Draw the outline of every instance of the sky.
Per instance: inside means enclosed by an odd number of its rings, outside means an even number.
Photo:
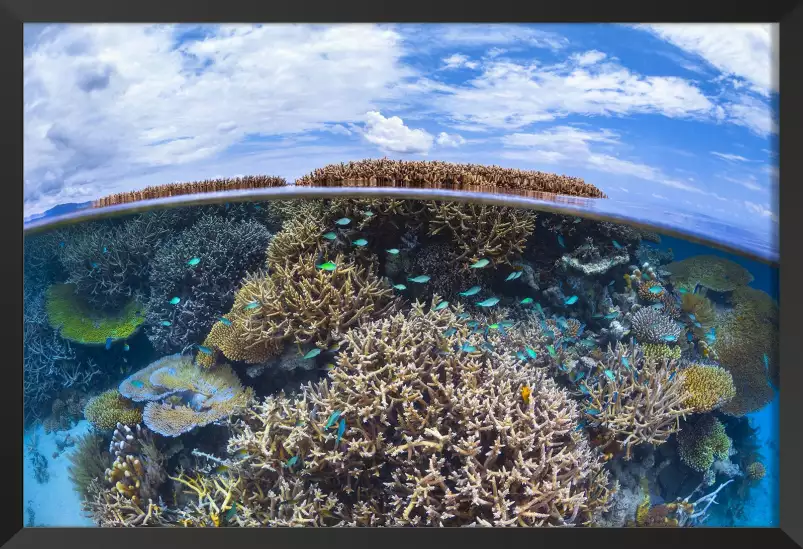
[[[735,24],[357,25],[25,25],[24,39],[24,212],[27,217],[62,203],[88,201],[108,194],[163,183],[260,174],[282,176],[291,181],[327,164],[370,158],[467,162],[560,173],[584,178],[614,199],[707,215],[761,234],[777,232],[777,61],[776,25]]]

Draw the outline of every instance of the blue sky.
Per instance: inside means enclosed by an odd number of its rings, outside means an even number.
[[[255,174],[282,175],[290,181],[328,163],[382,157],[483,163],[577,175],[603,189],[612,198],[701,213],[759,232],[775,232],[777,223],[775,142],[777,134],[774,25],[650,25],[562,24],[558,25],[208,25],[28,25],[25,29],[24,93],[25,97],[25,216],[35,214],[60,203],[85,201],[115,192],[161,183]]]

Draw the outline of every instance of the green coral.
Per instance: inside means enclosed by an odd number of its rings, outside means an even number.
[[[676,360],[681,357],[681,348],[677,346],[670,347],[670,346],[663,344],[643,343],[641,346],[645,358]]]
[[[111,389],[100,394],[89,400],[84,410],[84,416],[93,426],[100,430],[111,430],[119,423],[127,425],[133,425],[142,422],[142,411],[134,407],[132,403],[121,395],[117,389]]]
[[[104,345],[109,337],[114,341],[129,338],[137,332],[145,319],[140,304],[134,299],[129,300],[122,308],[113,313],[99,313],[93,310],[76,293],[76,287],[71,284],[56,284],[49,287],[46,294],[46,308],[48,320],[51,327],[59,331],[62,338],[85,345]]]
[[[664,268],[671,273],[673,285],[692,288],[698,283],[704,287],[717,292],[727,292],[748,284],[754,280],[753,275],[742,266],[725,258],[711,255],[699,255],[668,264]]]
[[[726,434],[724,425],[712,415],[705,415],[691,427],[684,428],[678,435],[678,452],[682,462],[696,471],[706,473],[717,459],[723,460],[729,457],[732,441]]]

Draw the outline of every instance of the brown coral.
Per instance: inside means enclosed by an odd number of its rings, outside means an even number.
[[[681,301],[681,310],[688,315],[692,325],[691,329],[697,339],[704,339],[707,334],[716,321],[716,312],[713,303],[708,299],[704,291],[699,293],[686,292],[682,294]]]
[[[719,256],[705,255],[699,255],[668,264],[664,268],[672,274],[673,284],[677,279],[680,283],[693,287],[697,284],[717,292],[727,292],[748,284],[753,281],[753,275],[743,267],[734,262]]]
[[[111,389],[100,394],[92,398],[88,401],[84,410],[84,414],[87,420],[96,428],[100,430],[109,430],[114,428],[117,423],[134,424],[139,423],[142,418],[142,414],[141,410],[137,408],[127,399],[123,397],[117,389]]]
[[[447,308],[435,311],[417,303],[407,317],[398,314],[349,330],[329,381],[307,388],[292,401],[283,396],[271,397],[254,408],[244,421],[234,426],[237,433],[229,442],[229,451],[247,450],[247,462],[234,470],[247,480],[240,499],[260,524],[291,525],[322,522],[329,525],[562,525],[585,523],[607,505],[607,474],[598,455],[575,425],[580,413],[572,399],[550,379],[532,370],[519,370],[511,360],[488,360],[481,353],[456,350],[470,329]],[[296,467],[307,481],[295,491],[300,496],[289,509],[274,505],[263,495],[296,478]],[[310,512],[315,501],[321,504],[338,500],[332,511],[312,519]],[[525,403],[520,390],[525,386],[533,390]],[[312,501],[304,495],[310,488],[319,495]],[[452,326],[456,332],[449,337],[443,333]]]
[[[760,480],[765,477],[766,471],[764,465],[760,462],[751,462],[747,467],[747,473],[748,477],[752,480]]]
[[[642,282],[638,287],[638,294],[640,299],[653,303],[661,302],[664,297],[667,293],[660,282],[653,280]]]
[[[684,389],[689,395],[685,403],[699,413],[708,412],[720,407],[734,397],[736,392],[731,374],[726,370],[718,366],[694,364],[684,369],[680,375]]]

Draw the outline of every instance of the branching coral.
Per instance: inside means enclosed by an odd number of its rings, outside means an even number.
[[[423,288],[413,286],[403,279],[399,281],[408,286],[408,290],[417,292],[418,297],[437,294],[447,300],[464,299],[458,295],[473,286],[489,287],[494,273],[489,269],[462,269],[456,264],[458,255],[452,247],[446,243],[438,242],[425,245],[410,255],[409,259],[404,266],[404,272],[430,276],[430,279]],[[481,300],[482,294],[476,294],[476,301]]]
[[[105,470],[105,480],[109,485],[136,505],[140,505],[144,501],[153,501],[157,499],[158,488],[166,481],[165,461],[164,457],[157,447],[150,432],[146,429],[137,424],[133,429],[128,425],[118,424],[111,443],[108,449],[116,455],[111,467]]]
[[[200,343],[215,321],[232,306],[234,292],[247,272],[260,266],[263,261],[270,234],[265,227],[255,221],[247,220],[241,221],[206,215],[189,228],[181,232],[164,244],[154,256],[150,271],[150,298],[147,309],[148,337],[156,350],[165,353],[179,351],[191,343]],[[191,260],[198,260],[198,264],[187,264]],[[173,303],[174,298],[179,298],[179,303]]]
[[[142,308],[136,299],[131,299],[120,309],[113,313],[99,313],[91,309],[76,293],[74,284],[55,284],[48,289],[46,297],[46,306],[48,321],[53,329],[58,331],[62,338],[85,345],[105,345],[108,339],[114,341],[130,337],[138,331],[144,320]]]
[[[395,186],[441,188],[490,187],[517,189],[596,198],[606,198],[605,194],[596,187],[577,178],[535,171],[529,171],[471,164],[457,164],[438,161],[402,161],[383,158],[328,165],[296,180],[295,184],[301,186]]]
[[[717,292],[727,292],[748,284],[753,280],[753,275],[743,267],[734,262],[719,256],[703,255],[697,255],[684,260],[671,263],[664,268],[671,273],[673,282],[677,281],[693,287],[697,284]]]
[[[90,485],[93,480],[99,480],[104,478],[106,470],[111,459],[109,452],[105,449],[106,443],[104,437],[97,433],[90,432],[79,437],[76,442],[76,447],[69,456],[71,465],[68,470],[69,477],[75,490],[82,499],[88,496]]]
[[[699,413],[708,412],[720,407],[734,397],[736,392],[731,374],[726,370],[718,366],[710,365],[693,364],[683,370],[680,375],[684,389],[689,395],[685,403]]]
[[[593,425],[597,424],[604,432],[602,438],[609,438],[625,449],[625,458],[630,459],[632,447],[642,443],[648,443],[656,446],[664,443],[673,433],[678,431],[680,419],[692,411],[685,403],[687,396],[677,375],[678,367],[674,361],[646,359],[641,356],[636,345],[631,349],[619,343],[614,351],[609,349],[605,362],[599,362],[597,375],[581,382],[587,396],[585,411],[587,419]]]
[[[325,213],[325,206],[319,201],[297,203],[293,216],[284,222],[282,228],[272,239],[267,250],[267,265],[269,269],[276,265],[280,265],[288,261],[293,261],[303,254],[320,252],[324,243],[321,237]]]
[[[430,236],[441,234],[448,235],[459,252],[458,259],[469,259],[478,260],[484,258],[500,263],[509,263],[523,254],[528,237],[532,234],[535,224],[536,215],[531,211],[501,206],[471,203],[447,202],[429,202],[428,207],[430,218],[428,232]]]
[[[574,402],[554,382],[533,370],[519,370],[511,360],[486,360],[480,352],[460,350],[470,329],[447,308],[426,312],[417,302],[408,316],[398,314],[349,330],[330,381],[309,387],[293,401],[283,396],[271,397],[248,413],[247,420],[236,425],[237,434],[229,442],[230,451],[246,450],[249,458],[235,470],[247,480],[243,502],[261,523],[270,525],[290,522],[260,496],[301,470],[321,504],[333,496],[340,501],[326,523],[348,525],[568,525],[586,522],[607,504],[607,475],[598,456],[575,426],[579,413]],[[300,500],[299,511],[285,510],[300,518],[312,510],[310,500]],[[522,387],[532,388],[524,399]],[[450,336],[443,333],[450,328],[456,328]]]
[[[681,333],[681,328],[670,317],[651,307],[646,307],[638,310],[633,316],[631,320],[631,327],[633,334],[638,340],[641,343],[666,344],[668,342],[672,343],[677,341]]]
[[[681,310],[688,315],[691,322],[691,328],[694,334],[697,339],[704,339],[707,334],[716,321],[716,312],[713,303],[706,297],[705,292],[695,293],[687,292],[682,294],[681,299]]]
[[[682,462],[696,471],[706,473],[717,459],[728,459],[731,448],[731,440],[726,434],[724,425],[712,415],[704,415],[693,425],[684,427],[678,435],[678,453]]]
[[[117,423],[132,424],[139,423],[142,419],[142,412],[138,408],[134,407],[130,401],[123,397],[117,389],[112,389],[99,394],[88,401],[84,410],[84,414],[87,420],[99,430],[110,430],[114,428]]]
[[[671,346],[664,344],[659,344],[645,343],[640,345],[645,358],[658,359],[677,360],[681,358],[682,351],[679,346]]]

